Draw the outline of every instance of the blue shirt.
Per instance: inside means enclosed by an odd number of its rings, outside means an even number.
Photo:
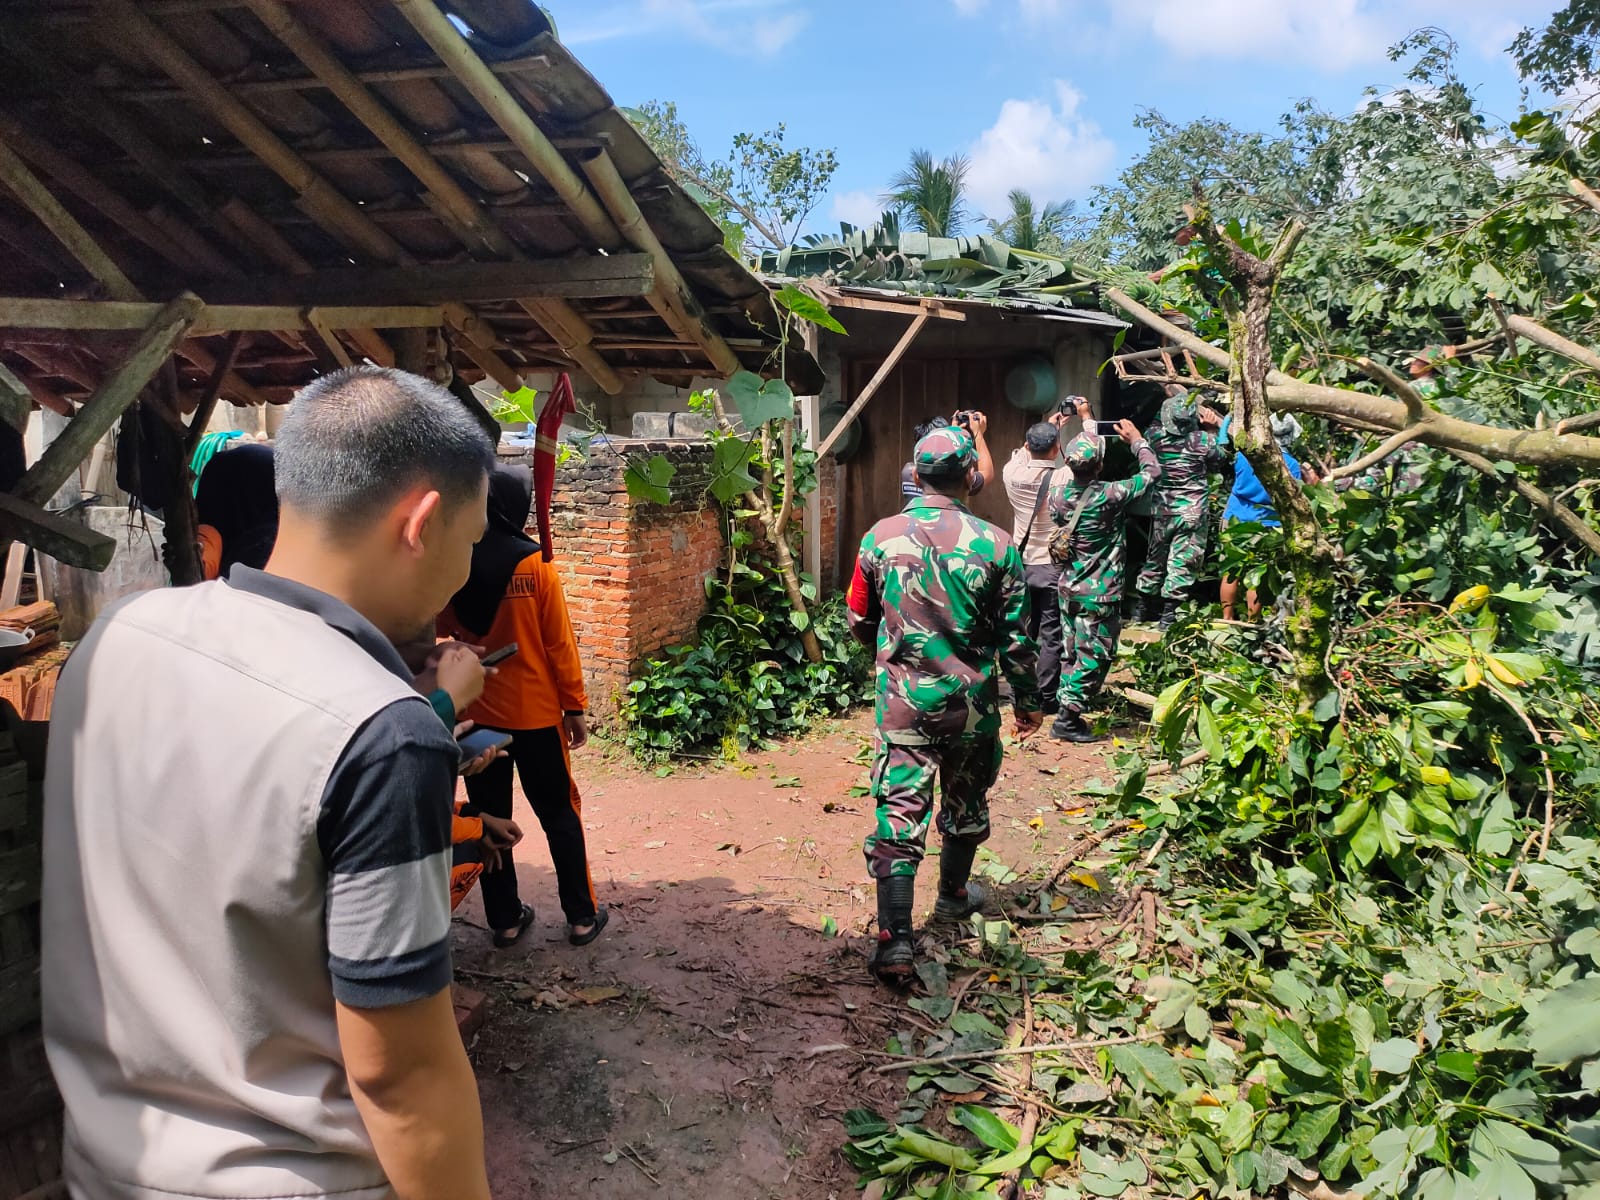
[[[1242,452],[1236,452],[1233,485],[1223,516],[1224,521],[1240,521],[1253,522],[1272,527],[1280,525],[1270,497],[1250,463]],[[1279,447],[1280,451],[1293,477],[1298,480],[1303,478],[1301,464],[1293,455]],[[1220,436],[1229,435],[1226,422]]]

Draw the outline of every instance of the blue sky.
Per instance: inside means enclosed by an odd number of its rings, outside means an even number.
[[[622,105],[671,98],[706,152],[725,155],[733,133],[786,123],[791,142],[836,148],[840,164],[831,194],[812,217],[810,229],[872,219],[885,184],[915,146],[973,157],[972,189],[978,212],[998,212],[1008,187],[1026,186],[1041,200],[1082,199],[1139,152],[1143,140],[1131,121],[1145,107],[1179,120],[1209,115],[1249,128],[1271,128],[1296,99],[1309,97],[1335,112],[1353,108],[1369,84],[1385,89],[1402,81],[1401,69],[1386,60],[1386,47],[1419,26],[1444,27],[1461,45],[1461,72],[1492,112],[1509,117],[1519,108],[1520,86],[1504,48],[1522,25],[1543,23],[1560,0],[788,0],[542,0],[556,18],[561,37]]]

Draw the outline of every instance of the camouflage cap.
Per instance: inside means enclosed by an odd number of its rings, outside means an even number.
[[[970,434],[957,426],[946,426],[927,433],[915,445],[912,457],[913,467],[919,475],[934,478],[956,476],[975,466],[978,460],[975,445]]]
[[[1064,450],[1064,460],[1066,465],[1075,471],[1081,471],[1093,467],[1103,459],[1104,453],[1101,439],[1081,433]]]

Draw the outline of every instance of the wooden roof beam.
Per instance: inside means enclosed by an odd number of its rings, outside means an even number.
[[[91,529],[81,521],[50,511],[8,493],[0,492],[0,541],[20,542],[67,565],[98,572],[108,567],[116,547],[115,538]]]
[[[354,72],[356,78],[365,85],[375,85],[452,78],[452,72],[440,63],[405,67],[369,69]],[[236,94],[247,95],[322,89],[328,85],[318,75],[313,75],[239,81],[229,85]],[[117,89],[109,93],[118,99],[130,102],[157,102],[182,98],[182,89],[166,86],[134,86]],[[508,76],[545,70],[550,63],[546,55],[534,55],[492,62],[489,67],[496,75]]]
[[[504,258],[523,259],[522,251],[414,136],[340,60],[277,0],[250,0],[251,8],[262,21],[407,168],[428,191],[447,225],[471,252],[485,250]],[[611,394],[620,391],[623,383],[608,363],[590,348],[594,333],[573,308],[551,302],[565,296],[592,296],[599,293],[558,286],[547,278],[547,282],[532,282],[519,293],[480,299],[526,299],[525,308],[563,345],[570,357]],[[453,325],[465,333],[464,353],[510,391],[520,386],[520,376],[493,352],[492,336],[486,340],[457,312]],[[589,271],[604,271],[607,264],[621,271],[623,256],[596,258],[585,260]],[[474,269],[481,273],[506,275],[504,268],[518,264],[486,264]],[[458,288],[446,296],[456,304],[473,299]],[[573,270],[573,260],[566,260],[564,270]]]
[[[208,302],[239,305],[322,306],[351,308],[502,301],[554,297],[583,298],[644,295],[656,284],[655,263],[645,254],[618,255],[502,262],[463,262],[400,267],[350,268],[250,281],[219,281],[204,288]]]
[[[0,180],[8,188],[69,252],[76,261],[117,300],[138,300],[140,295],[130,280],[76,218],[62,205],[9,144],[0,139]]]
[[[645,296],[674,332],[699,346],[722,377],[729,377],[743,367],[738,357],[705,317],[694,294],[644,216],[608,154],[602,150],[593,153],[582,161],[583,170],[626,239],[639,250],[649,255],[655,265],[658,286]]]
[[[610,216],[548,137],[450,21],[431,0],[394,0],[394,5],[541,175],[546,179],[598,247],[610,250],[619,246],[622,240]]]
[[[297,147],[295,152],[312,165],[345,164],[399,158],[387,145],[374,145],[319,148],[315,147]],[[519,147],[507,139],[452,141],[435,141],[424,143],[427,153],[437,158],[452,158],[477,153],[521,154]],[[259,159],[247,152],[226,152],[190,156],[180,160],[186,168],[205,171],[235,171],[243,167],[259,166]],[[549,140],[557,149],[579,151],[609,148],[610,136],[553,137]],[[237,93],[241,90],[235,85],[229,89]]]
[[[0,298],[0,328],[67,330],[125,330],[145,328],[163,307],[156,303],[23,298]],[[191,336],[242,331],[311,330],[304,307],[289,305],[219,305],[206,308],[192,325]],[[440,305],[406,305],[402,306],[322,306],[318,317],[336,328],[435,328],[444,322]]]

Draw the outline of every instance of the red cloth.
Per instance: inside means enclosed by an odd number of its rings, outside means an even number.
[[[858,557],[847,593],[847,603],[850,610],[860,617],[866,617],[870,610],[870,601],[869,586],[860,565]]]
[[[536,522],[543,560],[549,562],[553,557],[550,520],[556,462],[559,449],[558,439],[561,423],[566,416],[577,410],[569,374],[562,372],[536,421],[536,441],[533,459],[534,503]]]

